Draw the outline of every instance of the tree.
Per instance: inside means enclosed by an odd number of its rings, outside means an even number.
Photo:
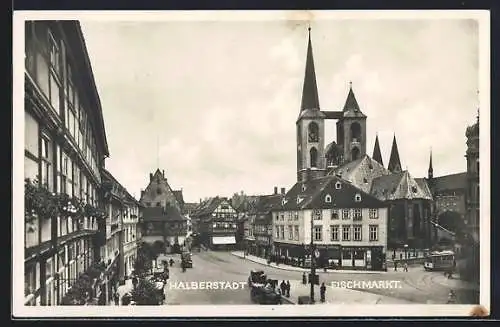
[[[152,267],[152,262],[155,258],[154,252],[150,245],[146,243],[141,243],[138,248],[137,251],[137,257],[134,266],[135,273],[138,275],[142,275],[149,271]]]
[[[159,305],[158,292],[155,285],[152,281],[144,279],[140,279],[136,287],[131,291],[132,300],[136,302],[136,305]]]

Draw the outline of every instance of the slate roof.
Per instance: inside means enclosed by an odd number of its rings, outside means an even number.
[[[310,28],[309,33],[307,50],[305,70],[304,80],[303,87],[301,105],[301,111],[309,109],[319,109],[319,99],[317,85],[312,48]]]
[[[337,175],[343,179],[351,182],[355,186],[363,190],[364,192],[369,193],[374,179],[381,176],[390,174],[390,172],[382,165],[367,155],[365,155],[361,158],[350,162],[338,167],[329,173],[329,175]]]
[[[274,210],[292,210],[315,209],[340,208],[382,208],[387,206],[384,203],[345,180],[336,176],[327,176],[325,177],[310,180],[304,183],[296,183],[286,195],[284,201]],[[332,199],[331,203],[326,202],[325,198],[328,193]],[[355,198],[357,194],[361,195],[361,201],[356,203]],[[340,189],[336,189],[337,182],[341,185]]]
[[[376,136],[373,153],[373,159],[379,163],[383,166],[383,161],[380,148],[378,136],[377,134]]]
[[[452,174],[433,178],[432,183],[432,191],[436,193],[459,190],[465,190],[467,183],[467,172]]]
[[[370,193],[374,196],[383,201],[386,201],[402,199],[421,199],[432,200],[432,196],[428,188],[424,187],[413,178],[411,176],[408,171],[399,172],[378,177],[373,180],[372,187]]]
[[[398,172],[402,171],[402,168],[397,145],[396,137],[394,134],[391,150],[390,157],[388,165],[388,169],[392,172]]]
[[[144,221],[163,221],[167,222],[172,221],[183,221],[187,219],[183,216],[181,214],[177,208],[173,206],[167,206],[166,208],[158,207],[147,207],[143,209],[143,217]]]
[[[272,194],[274,195],[269,195],[259,196],[253,209],[251,212],[253,214],[267,214],[273,210],[277,208],[281,207],[281,201],[284,196],[280,194]]]

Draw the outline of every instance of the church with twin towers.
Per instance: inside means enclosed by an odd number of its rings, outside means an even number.
[[[389,249],[406,247],[425,248],[435,244],[443,238],[453,238],[454,233],[439,224],[434,196],[437,178],[433,177],[432,154],[430,154],[428,176],[424,178],[414,178],[407,169],[403,171],[395,134],[393,139],[391,151],[387,166],[385,166],[382,158],[378,136],[376,136],[372,156],[367,155],[367,139],[366,130],[368,117],[363,112],[357,101],[353,87],[351,82],[343,109],[336,111],[324,111],[320,106],[311,38],[311,28],[309,33],[300,112],[296,122],[297,158],[297,183],[304,191],[312,181],[330,177],[341,178],[357,188],[385,203],[388,209],[387,237]],[[439,192],[455,191],[456,184],[459,192],[465,189],[463,173],[445,176],[439,185]],[[325,138],[325,124],[326,120],[336,120],[336,141],[328,142]],[[450,218],[456,220],[464,220],[464,212]]]

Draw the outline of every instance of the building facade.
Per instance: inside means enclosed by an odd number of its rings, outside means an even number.
[[[25,195],[26,224],[25,229],[25,305],[54,305],[62,303],[69,290],[94,263],[99,260],[100,247],[104,245],[102,235],[98,231],[103,214],[100,194],[101,178],[100,168],[104,166],[104,159],[109,156],[101,106],[80,25],[77,21],[27,21],[25,25],[25,173],[26,182]]]
[[[320,177],[303,182],[296,183],[283,198],[280,207],[273,210],[273,237],[272,256],[281,262],[302,265],[310,258],[310,250],[311,238],[315,248],[319,251],[319,266],[334,265],[347,269],[384,270],[387,245],[387,233],[388,211],[387,205],[373,196],[352,185],[347,181],[335,176]]]
[[[173,246],[177,246],[184,243],[188,233],[187,219],[183,213],[185,213],[185,204],[183,199],[182,190],[175,190],[171,188],[165,176],[165,172],[158,169],[153,173],[150,174],[149,183],[145,190],[141,191],[141,197],[140,201],[144,208],[160,208],[163,210],[147,210],[147,215],[144,216],[144,222],[151,222],[143,225],[143,231],[144,241],[150,244],[157,242],[162,242],[164,247]],[[153,231],[149,228],[155,228],[158,227],[158,230]],[[159,246],[160,243],[155,243]]]
[[[236,244],[237,222],[238,216],[236,211],[232,206],[228,198],[222,197],[214,197],[202,202],[195,213],[193,215],[198,223],[200,237],[200,241],[203,245],[212,249],[224,250],[227,249],[236,249]]]

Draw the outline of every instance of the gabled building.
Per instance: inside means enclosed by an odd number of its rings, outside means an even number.
[[[142,241],[152,245],[157,253],[162,253],[169,252],[178,253],[186,240],[187,228],[187,218],[182,215],[177,207],[168,204],[164,207],[147,207],[143,209],[141,224],[142,230]]]
[[[25,21],[24,121],[24,176],[27,180],[25,187],[25,249],[24,253],[25,305],[60,305],[71,288],[100,258],[100,249],[105,244],[102,215],[97,212],[102,211],[101,182],[101,170],[109,153],[101,105],[83,35],[78,21]],[[59,208],[47,214],[45,208],[50,205]],[[96,296],[94,291],[89,297]]]
[[[311,237],[315,247],[320,253],[319,261],[321,266],[332,262],[345,268],[377,270],[384,270],[384,266],[387,247],[387,230],[388,212],[387,205],[373,196],[354,186],[348,181],[336,176],[326,176],[296,183],[283,198],[279,208],[274,209],[273,216],[273,256],[279,258],[283,262],[304,262],[306,257],[310,257],[310,249]]]
[[[193,218],[197,221],[200,240],[201,243],[212,249],[234,249],[236,246],[237,220],[238,216],[236,210],[231,206],[229,198],[217,197],[211,198],[201,203],[197,211],[193,214]]]

